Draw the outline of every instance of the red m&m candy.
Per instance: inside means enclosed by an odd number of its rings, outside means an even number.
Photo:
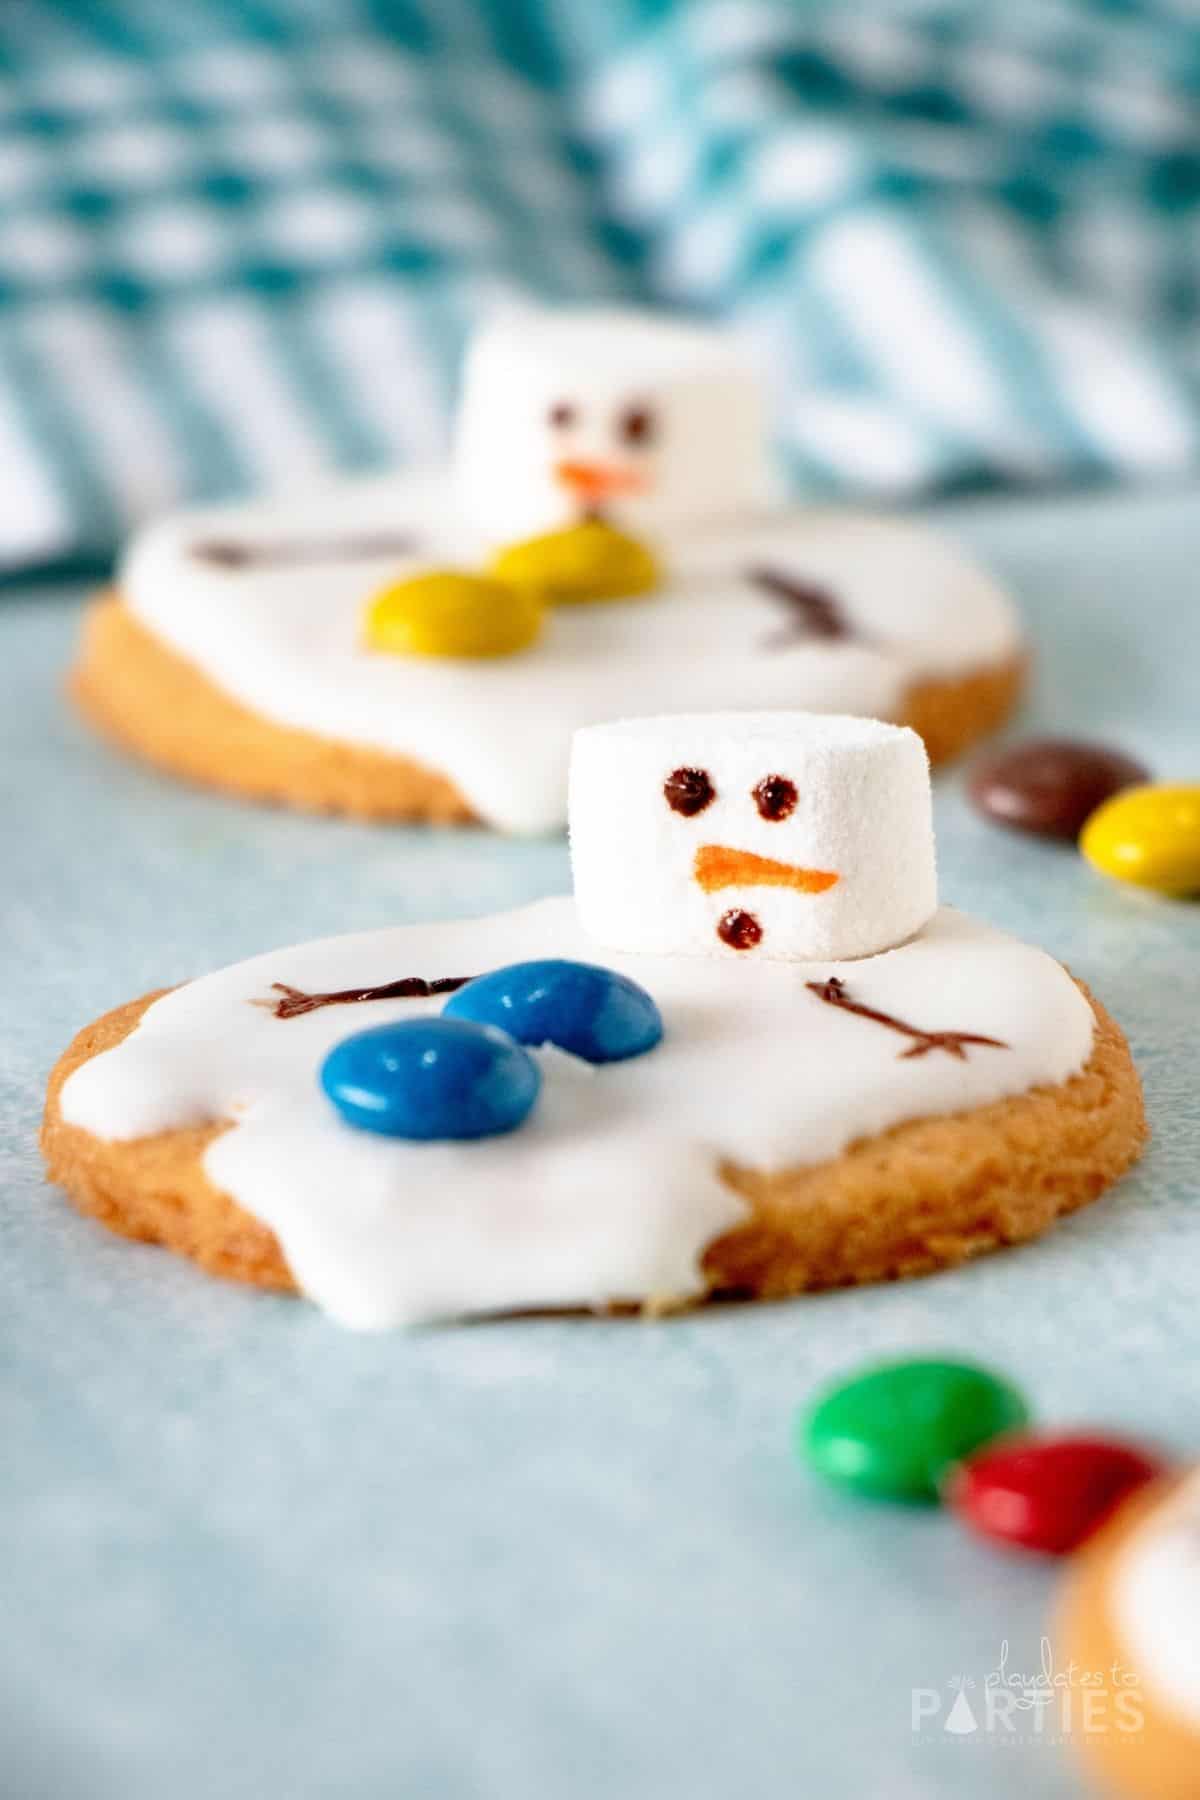
[[[1094,1533],[1129,1493],[1164,1472],[1161,1464],[1136,1448],[1116,1441],[1083,1436],[1040,1437],[1024,1436],[994,1443],[960,1466],[950,1481],[947,1497],[952,1507],[969,1526],[986,1537],[1052,1555],[1068,1554]]]

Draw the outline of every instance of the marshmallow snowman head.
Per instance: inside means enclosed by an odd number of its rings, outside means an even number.
[[[524,311],[503,316],[479,332],[467,354],[455,452],[456,488],[469,525],[496,541],[510,541],[576,522],[596,511],[634,534],[653,535],[685,524],[738,515],[763,503],[767,487],[764,413],[757,379],[728,337],[716,330],[654,313],[616,310]]]
[[[928,763],[922,740],[909,729],[860,718],[783,713],[671,716],[594,726],[575,733],[570,776],[570,831],[575,892],[581,923],[590,936],[611,948],[650,953],[690,953],[816,961],[854,959],[896,947],[925,925],[938,905]]]

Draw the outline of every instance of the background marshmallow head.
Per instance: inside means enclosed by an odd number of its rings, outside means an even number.
[[[927,923],[937,903],[928,761],[921,739],[909,729],[867,720],[794,713],[673,715],[585,728],[574,739],[570,780],[570,831],[576,901],[584,929],[600,944],[633,952],[717,954],[820,961],[859,958],[899,945]]]
[[[764,418],[759,383],[735,344],[719,331],[648,312],[612,310],[546,311],[508,314],[480,331],[466,357],[455,453],[456,488],[469,525],[496,542],[508,542],[576,521],[590,505],[633,533],[654,534],[689,522],[736,516],[763,504],[767,486]]]

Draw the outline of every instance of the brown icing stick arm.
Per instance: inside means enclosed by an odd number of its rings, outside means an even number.
[[[833,977],[826,981],[806,983],[807,988],[825,1003],[869,1020],[914,1040],[910,1048],[900,1053],[900,1060],[915,1059],[939,1049],[959,1060],[967,1060],[967,1046],[1010,1048],[1003,1042],[984,1035],[953,1031],[927,1031],[850,998],[841,978]]]
[[[830,641],[847,639],[855,636],[832,594],[815,583],[772,567],[757,566],[748,571],[749,580],[788,608],[790,615],[789,630],[777,642],[782,643],[806,637],[822,638]]]
[[[309,563],[409,555],[416,549],[415,541],[411,534],[378,532],[337,537],[288,539],[275,542],[243,542],[221,539],[199,541],[189,548],[193,559],[230,571],[301,565]]]
[[[250,1003],[269,1009],[276,1018],[289,1019],[330,1005],[353,1004],[378,1000],[404,998],[427,998],[456,991],[473,978],[441,978],[430,981],[419,977],[409,977],[371,987],[316,993],[309,993],[280,982],[271,983],[272,991],[280,996],[277,1000],[259,999]]]

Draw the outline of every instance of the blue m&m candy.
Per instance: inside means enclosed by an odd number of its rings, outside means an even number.
[[[419,1140],[472,1139],[509,1132],[524,1122],[538,1095],[542,1076],[533,1058],[505,1033],[465,1020],[437,1017],[408,1020],[366,1030],[342,1040],[327,1056],[320,1072],[321,1086],[342,1117],[351,1125],[387,1136]]]
[[[662,1038],[663,1026],[660,1011],[650,994],[631,979],[599,966],[556,958],[513,964],[475,979],[456,992],[446,1004],[442,1017],[495,1025],[523,1044],[553,1045],[593,1064],[631,1058],[653,1048]]]

